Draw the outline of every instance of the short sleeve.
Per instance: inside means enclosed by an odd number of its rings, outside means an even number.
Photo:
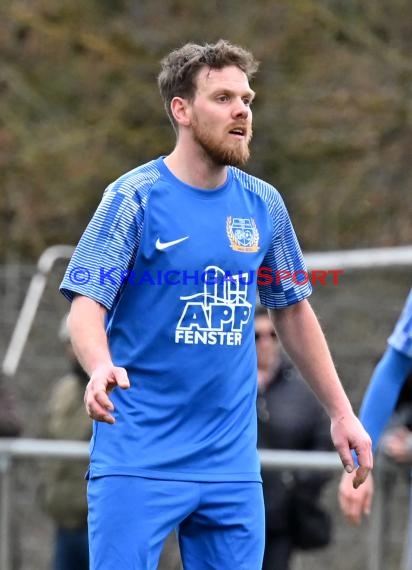
[[[400,316],[391,335],[388,340],[389,345],[406,356],[412,358],[412,289],[411,289],[408,296]]]
[[[275,189],[267,201],[269,214],[272,221],[273,230],[271,244],[259,270],[258,288],[261,303],[268,308],[283,308],[296,303],[310,296],[312,289],[308,272],[303,257],[302,252],[286,207],[279,193]]]
[[[143,205],[135,188],[125,182],[120,181],[109,186],[106,190],[98,207],[80,240],[69,263],[60,287],[62,294],[71,302],[76,294],[87,296],[95,300],[110,310],[124,282],[127,273],[134,261],[139,245],[142,229],[144,213]]]

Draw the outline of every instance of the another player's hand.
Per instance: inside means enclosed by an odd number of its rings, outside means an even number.
[[[342,512],[345,517],[351,524],[356,525],[360,524],[364,515],[368,516],[370,514],[374,489],[373,476],[370,474],[361,487],[357,488],[354,487],[354,480],[357,474],[344,472],[341,479],[338,491],[339,504]]]
[[[88,415],[93,419],[111,424],[115,424],[115,419],[112,414],[114,407],[108,395],[116,385],[125,390],[131,386],[125,369],[111,365],[104,365],[94,370],[86,387],[84,399],[85,404]]]
[[[332,440],[339,454],[346,472],[353,473],[352,478],[352,484],[355,489],[365,482],[369,473],[373,467],[373,459],[371,439],[363,427],[359,420],[353,413],[347,416],[332,419],[331,430]],[[354,473],[355,466],[351,451],[354,450],[357,456],[359,466]]]
[[[380,446],[384,453],[399,463],[411,463],[412,457],[412,435],[410,430],[403,426],[399,426],[388,430],[387,434],[383,436]]]

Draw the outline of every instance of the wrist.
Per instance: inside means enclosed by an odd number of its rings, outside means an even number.
[[[349,400],[345,395],[340,402],[335,402],[330,406],[328,408],[328,413],[331,421],[338,423],[342,422],[346,420],[355,416],[354,412]]]
[[[109,359],[95,359],[87,363],[84,367],[89,377],[98,373],[106,372],[108,370],[113,368],[113,362]]]

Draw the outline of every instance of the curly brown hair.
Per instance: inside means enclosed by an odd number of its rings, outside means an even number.
[[[196,91],[196,78],[199,71],[206,66],[212,69],[221,69],[228,66],[235,66],[242,70],[250,81],[260,64],[249,51],[237,45],[232,44],[226,40],[221,39],[214,44],[207,44],[201,45],[193,43],[188,43],[168,54],[161,62],[162,69],[158,76],[158,84],[167,114],[175,130],[176,125],[170,109],[170,103],[174,97],[181,97],[192,101]]]

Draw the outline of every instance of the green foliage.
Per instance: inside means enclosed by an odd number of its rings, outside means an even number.
[[[1,192],[0,197],[0,258],[34,259],[51,243],[75,243],[109,182],[136,165],[171,150],[174,140],[155,84],[160,60],[169,50],[188,41],[216,41],[220,36],[249,47],[263,63],[253,85],[258,94],[254,109],[255,129],[249,171],[272,182],[283,194],[305,249],[390,245],[412,242],[412,205],[409,166],[411,150],[412,4],[407,0],[257,0],[254,4],[245,0],[216,0],[197,4],[190,0],[97,0],[86,2],[78,0],[11,0],[0,7],[1,92],[0,141]]]

